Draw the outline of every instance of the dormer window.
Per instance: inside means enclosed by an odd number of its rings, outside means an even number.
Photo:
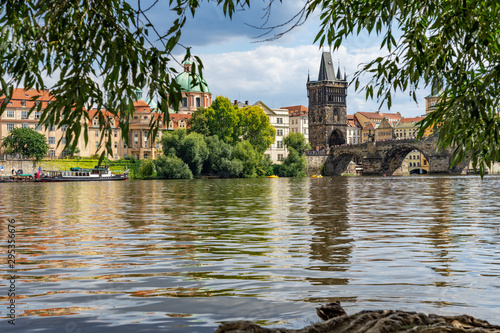
[[[26,100],[21,100],[21,106],[25,107],[26,105]]]

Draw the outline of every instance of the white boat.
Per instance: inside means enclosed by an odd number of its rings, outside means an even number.
[[[105,181],[128,180],[128,171],[123,172],[125,173],[115,175],[110,170],[109,166],[103,166],[99,167],[97,166],[92,169],[72,168],[68,171],[42,171],[37,174],[36,180],[42,182],[63,182],[86,181]]]

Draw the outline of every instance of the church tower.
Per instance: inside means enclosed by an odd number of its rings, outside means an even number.
[[[323,52],[317,81],[311,81],[308,75],[307,90],[309,103],[308,112],[309,141],[313,150],[322,150],[332,146],[340,145],[346,143],[346,132],[347,128],[346,115],[347,80],[345,70],[342,78],[339,65],[336,75],[330,52]]]

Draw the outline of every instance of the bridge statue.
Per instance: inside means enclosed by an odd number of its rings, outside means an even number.
[[[351,160],[357,160],[361,167],[363,175],[385,175],[390,176],[400,167],[407,154],[414,150],[420,151],[429,163],[429,174],[440,174],[461,173],[468,163],[464,163],[451,166],[453,152],[452,148],[441,149],[436,146],[436,137],[428,137],[421,140],[409,139],[368,142],[360,144],[350,145],[343,145],[329,148],[320,152],[310,151],[306,153],[308,162],[308,174],[322,174],[327,176],[340,175],[345,171]]]

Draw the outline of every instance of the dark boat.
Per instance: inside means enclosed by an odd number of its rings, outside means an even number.
[[[128,171],[123,172],[125,173],[114,175],[108,166],[97,167],[97,166],[92,169],[72,168],[68,171],[45,171],[37,173],[37,181],[44,182],[63,182],[86,181],[109,181],[128,180]]]

